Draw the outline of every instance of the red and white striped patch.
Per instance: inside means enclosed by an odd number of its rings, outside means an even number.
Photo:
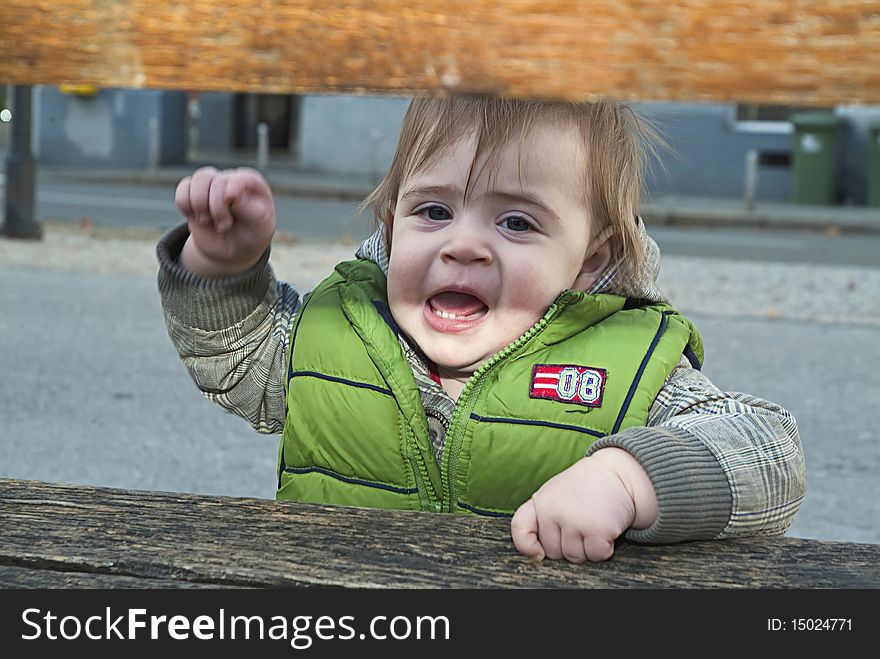
[[[534,366],[530,390],[530,397],[554,400],[560,402],[579,404],[591,407],[601,407],[606,377],[606,369],[573,365],[539,364]]]

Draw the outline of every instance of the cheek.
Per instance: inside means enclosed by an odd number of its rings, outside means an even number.
[[[421,266],[424,260],[419,252],[419,242],[413,239],[412,233],[401,229],[398,223],[392,221],[391,231],[391,242],[387,280],[387,289],[389,301],[393,311],[395,306],[405,302],[412,302],[414,296],[418,294],[418,284],[422,281],[424,273]]]
[[[407,256],[405,251],[401,250],[389,261],[387,284],[388,299],[393,311],[395,307],[405,303],[414,303],[421,293],[419,284],[423,279],[423,272],[421,272],[421,260]]]
[[[567,286],[563,281],[564,276],[552,267],[541,267],[541,264],[529,261],[521,261],[518,266],[510,270],[503,279],[507,303],[510,308],[528,311],[532,315],[542,315],[550,305]]]

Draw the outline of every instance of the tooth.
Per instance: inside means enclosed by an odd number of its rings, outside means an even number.
[[[442,318],[447,319],[461,319],[466,317],[460,316],[456,314],[437,309],[434,309],[434,313]]]

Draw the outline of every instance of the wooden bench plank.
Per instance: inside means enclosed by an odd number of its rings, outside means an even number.
[[[402,1],[394,0],[228,0],[221,4],[207,0],[5,0],[0,25],[1,81],[14,84],[88,83],[109,87],[296,93],[329,92],[378,92],[403,94],[450,89],[527,97],[590,98],[601,94],[624,100],[732,101],[817,105],[880,102],[880,0],[765,0],[749,3],[731,0],[485,0]]]
[[[0,588],[77,588],[100,589],[145,589],[168,588],[216,588],[227,587],[223,585],[200,584],[190,581],[163,579],[153,579],[88,572],[66,572],[51,568],[23,567],[0,565]]]
[[[59,586],[70,572],[96,574],[97,578],[122,577],[167,581],[169,587],[183,583],[254,587],[319,585],[365,588],[462,587],[489,588],[735,587],[880,588],[880,545],[821,542],[790,537],[690,543],[672,546],[644,546],[623,542],[609,563],[573,565],[558,561],[534,563],[520,556],[511,543],[507,520],[446,515],[295,504],[261,500],[135,491],[2,479],[0,491],[0,566],[58,572]]]

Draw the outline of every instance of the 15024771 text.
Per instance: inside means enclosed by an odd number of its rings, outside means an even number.
[[[792,618],[788,619],[772,618],[767,618],[767,631],[852,631],[853,627],[852,618]]]

